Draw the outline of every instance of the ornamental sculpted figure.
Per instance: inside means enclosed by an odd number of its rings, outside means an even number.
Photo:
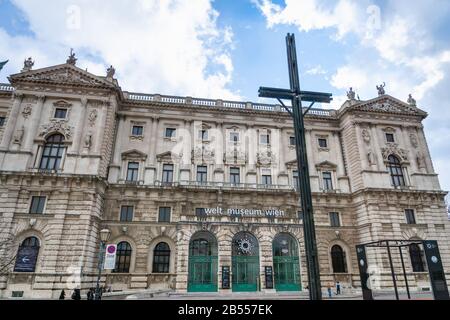
[[[23,117],[26,119],[31,115],[32,111],[32,106],[29,104],[27,104],[24,108],[22,112]]]
[[[84,147],[88,149],[90,149],[92,145],[92,134],[90,132],[85,136],[84,143]]]
[[[410,140],[413,147],[416,148],[418,147],[418,141],[417,136],[413,133],[411,133],[410,136]]]
[[[349,88],[351,89],[347,92],[347,96],[349,100],[355,100],[356,96],[356,93],[354,92],[352,87]]]
[[[24,72],[31,71],[34,65],[34,62],[30,56],[29,58],[24,61],[24,66],[22,70],[22,72]]]
[[[23,125],[15,134],[13,138],[13,143],[16,144],[21,145],[24,135],[25,129]]]
[[[107,70],[107,78],[111,78],[111,80],[114,76],[116,71],[114,67],[111,65]]]
[[[71,49],[70,54],[66,62],[68,64],[75,66],[77,61],[77,57],[76,59],[75,54],[73,50],[74,49]]]
[[[95,109],[93,109],[90,113],[88,118],[90,126],[94,126],[97,118],[98,116],[98,111]]]
[[[368,144],[370,143],[371,139],[369,132],[367,129],[364,129],[362,132],[362,136],[364,141]]]
[[[378,91],[378,95],[381,96],[386,94],[385,92],[385,88],[386,84],[384,82],[383,85],[377,86],[376,87]]]
[[[412,94],[409,94],[409,96],[408,101],[407,101],[410,106],[416,107],[417,104],[416,101],[412,96]]]

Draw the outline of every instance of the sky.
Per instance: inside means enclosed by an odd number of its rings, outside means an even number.
[[[64,63],[72,47],[78,56],[78,66],[98,75],[105,75],[108,66],[113,65],[117,71],[116,75],[123,90],[138,92],[247,101],[266,101],[258,99],[258,87],[263,86],[288,87],[289,83],[286,56],[285,39],[286,33],[294,33],[296,38],[302,89],[334,93],[334,102],[328,108],[339,108],[345,100],[348,88],[353,87],[362,100],[374,98],[377,94],[376,86],[386,82],[386,93],[405,101],[411,92],[421,108],[430,114],[424,124],[430,150],[443,189],[450,190],[450,149],[448,141],[450,134],[450,0],[184,0],[0,0],[0,61],[11,60],[0,73],[0,82],[7,82],[7,75],[20,72],[25,58],[32,57],[35,61],[34,69]]]

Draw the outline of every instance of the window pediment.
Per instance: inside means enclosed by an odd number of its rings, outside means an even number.
[[[144,153],[137,150],[132,150],[122,153],[122,159],[125,160],[140,160],[144,161],[147,159],[147,155]]]
[[[317,169],[333,170],[337,169],[337,165],[329,161],[325,161],[315,165]]]

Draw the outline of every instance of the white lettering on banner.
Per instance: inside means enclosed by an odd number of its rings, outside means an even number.
[[[276,209],[270,209],[266,210],[258,209],[254,209],[232,208],[226,209],[219,207],[215,208],[205,208],[205,214],[211,216],[217,215],[218,216],[226,215],[233,216],[249,216],[272,217],[281,217],[285,216],[285,211]]]

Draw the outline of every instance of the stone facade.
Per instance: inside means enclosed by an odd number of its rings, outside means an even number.
[[[209,232],[217,240],[217,290],[222,292],[222,266],[233,266],[232,239],[241,232],[256,236],[259,256],[257,290],[266,291],[265,267],[274,266],[273,242],[277,235],[288,234],[296,240],[302,289],[307,287],[307,273],[303,242],[303,228],[295,185],[296,160],[291,118],[279,106],[123,92],[111,74],[105,77],[93,75],[69,63],[38,70],[26,70],[10,77],[10,84],[0,85],[0,114],[5,120],[0,129],[0,297],[10,297],[13,292],[23,291],[25,297],[57,298],[61,290],[79,286],[84,290],[95,285],[99,251],[99,229],[111,230],[110,243],[127,242],[131,248],[128,273],[105,272],[101,282],[115,290],[123,290],[168,288],[182,292],[188,291],[189,278],[190,244],[198,232]],[[357,244],[386,239],[438,240],[448,279],[450,270],[449,224],[442,190],[433,167],[422,124],[427,114],[415,106],[385,94],[368,101],[349,100],[338,110],[312,110],[306,118],[306,136],[322,283],[325,287],[339,280],[345,287],[360,287],[355,249]],[[18,247],[30,236],[39,239],[39,253],[34,272],[15,272]],[[57,133],[64,138],[59,166],[53,171],[43,167],[42,162],[49,139]],[[392,286],[388,262],[382,251],[369,251],[369,259],[378,269],[381,289]],[[171,249],[168,269],[163,273],[154,272],[154,253],[156,246],[163,242]],[[406,263],[410,284],[418,288],[429,287],[427,272],[412,272],[411,263]],[[330,249],[337,244],[344,250],[345,272],[334,272]],[[388,167],[391,155],[400,162],[404,185],[395,187]],[[231,215],[227,209],[277,210],[276,214],[253,214]],[[33,197],[44,197],[45,205],[42,214],[30,214]],[[132,207],[132,221],[121,221],[122,206]],[[159,208],[170,208],[170,221],[159,222]],[[414,209],[416,223],[406,223],[405,209]],[[330,216],[332,212],[338,213],[338,225],[331,225]],[[232,170],[239,169],[239,181],[231,180]],[[209,216],[204,209],[221,208]],[[206,178],[197,177],[200,165]],[[395,258],[396,270],[400,270],[400,260]],[[55,116],[62,108],[65,117]]]

